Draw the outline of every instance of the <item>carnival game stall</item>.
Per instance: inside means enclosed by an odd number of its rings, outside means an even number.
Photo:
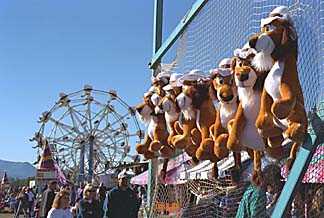
[[[151,161],[151,171],[139,179],[145,181],[144,176],[155,182],[149,184],[149,216],[154,217],[174,216],[191,217],[235,217],[237,209],[247,185],[246,181],[253,183],[255,187],[261,187],[265,180],[263,173],[265,166],[273,166],[279,169],[277,174],[273,174],[275,183],[279,184],[275,191],[266,187],[275,200],[271,202],[272,208],[265,209],[267,202],[262,202],[253,208],[258,212],[271,214],[275,206],[274,214],[295,215],[300,208],[297,198],[306,198],[295,195],[297,189],[309,186],[299,185],[299,177],[305,173],[304,184],[317,183],[315,192],[321,195],[323,168],[321,159],[323,132],[321,128],[323,121],[323,86],[324,80],[321,55],[323,33],[318,20],[323,2],[293,1],[284,2],[275,0],[238,2],[232,1],[214,1],[202,0],[196,2],[165,43],[155,49],[150,65],[153,70],[151,85],[143,96],[142,102],[135,107],[137,114],[147,127],[144,142],[136,145],[136,151],[146,159]],[[195,166],[180,172],[179,179],[183,182],[172,191],[168,190],[160,179],[168,173],[166,169],[159,172],[162,164],[156,164],[157,159],[168,160],[180,151],[191,158]],[[160,204],[162,199],[174,198],[181,202],[181,206],[174,210],[167,210]],[[159,34],[160,23],[162,11],[162,1],[156,0],[156,13],[155,34]],[[173,45],[177,45],[175,57],[170,64],[161,63],[161,59]],[[237,182],[235,172],[239,172],[242,179]],[[285,178],[292,187],[285,187]],[[314,205],[321,205],[319,196]],[[275,205],[277,200],[284,203]],[[317,153],[313,153],[317,145]],[[288,195],[280,195],[281,191]],[[308,163],[313,155],[313,160]]]
[[[46,139],[43,138],[41,142],[43,146],[43,150],[36,172],[36,178],[35,183],[39,190],[40,192],[48,183],[49,182],[55,180],[60,184],[64,184],[68,181],[65,178],[65,176],[59,167],[55,162],[52,155],[51,149]]]
[[[166,214],[174,214],[180,210],[182,206],[183,202],[181,200],[186,194],[186,186],[185,182],[179,179],[181,172],[192,167],[193,164],[190,159],[191,159],[185,152],[167,161],[161,161],[158,167],[158,172],[163,172],[159,176],[157,181],[157,189],[154,196],[153,200],[155,203],[154,209],[159,215]],[[147,185],[150,181],[149,182],[148,170],[130,179],[131,184],[141,187],[141,190],[145,190],[142,196],[143,203],[142,207],[142,211],[146,209],[145,207],[147,203],[147,196],[145,196],[147,192]]]

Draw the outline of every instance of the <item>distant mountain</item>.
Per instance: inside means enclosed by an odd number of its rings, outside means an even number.
[[[36,175],[36,168],[31,164],[27,162],[14,162],[10,161],[0,160],[0,179],[2,178],[4,171],[6,171],[8,176],[8,177],[15,178],[24,179],[22,178],[32,177]]]

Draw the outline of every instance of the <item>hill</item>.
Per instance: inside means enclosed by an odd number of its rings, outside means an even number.
[[[0,160],[0,177],[1,179],[4,172],[5,171],[6,171],[8,176],[12,178],[16,178],[23,179],[28,177],[32,177],[36,175],[36,168],[31,164],[27,162],[15,162],[3,160]]]

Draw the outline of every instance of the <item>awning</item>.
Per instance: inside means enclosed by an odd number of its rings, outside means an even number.
[[[302,181],[304,183],[324,183],[324,144],[317,146],[316,152],[315,152],[309,165],[304,177]],[[283,166],[281,172],[282,170],[282,176],[285,178],[287,178],[288,171],[287,170],[285,166]]]
[[[180,178],[178,179],[185,180],[193,180],[197,179],[202,180],[212,179],[213,177],[212,173],[213,163],[208,160],[202,162],[196,166],[188,170],[182,171],[180,174]],[[250,158],[247,152],[241,152],[241,159],[243,171],[241,177],[246,181],[250,180],[253,170],[253,162]],[[222,160],[217,163],[219,176],[223,178],[226,174],[226,170],[227,170],[234,166],[234,158],[232,153],[231,153],[228,158],[226,158]],[[262,168],[269,164],[276,161],[272,159],[265,156],[261,159]]]
[[[183,153],[176,157],[176,158],[169,160],[167,170],[166,177],[163,183],[168,184],[175,184],[184,183],[178,179],[180,174],[180,172],[185,171],[185,170],[190,168],[191,166],[191,157],[189,156],[185,153]],[[146,171],[132,178],[130,182],[132,184],[142,185],[146,185],[148,180],[148,171]],[[158,173],[162,168],[164,163],[160,163],[158,167]]]
[[[213,164],[211,161],[207,160],[202,162],[196,166],[188,170],[185,170],[180,173],[180,175],[179,179],[183,180],[204,179],[211,179],[212,177],[212,172]],[[217,164],[220,176],[228,169],[234,166],[234,158],[232,153],[231,153],[228,158],[226,158],[218,162]],[[248,160],[249,158],[248,154],[245,152],[241,152],[241,159],[242,163]]]

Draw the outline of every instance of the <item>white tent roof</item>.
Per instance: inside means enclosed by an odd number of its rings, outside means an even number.
[[[180,178],[181,180],[185,180],[190,179],[190,180],[197,179],[209,179],[213,176],[211,176],[212,171],[213,163],[208,160],[202,162],[196,166],[186,171],[181,172],[180,174]],[[219,172],[221,173],[230,168],[234,166],[234,158],[232,153],[231,153],[228,158],[226,158],[222,160],[217,163]],[[241,152],[241,161],[243,162],[249,159],[250,159],[247,153],[248,152]]]

